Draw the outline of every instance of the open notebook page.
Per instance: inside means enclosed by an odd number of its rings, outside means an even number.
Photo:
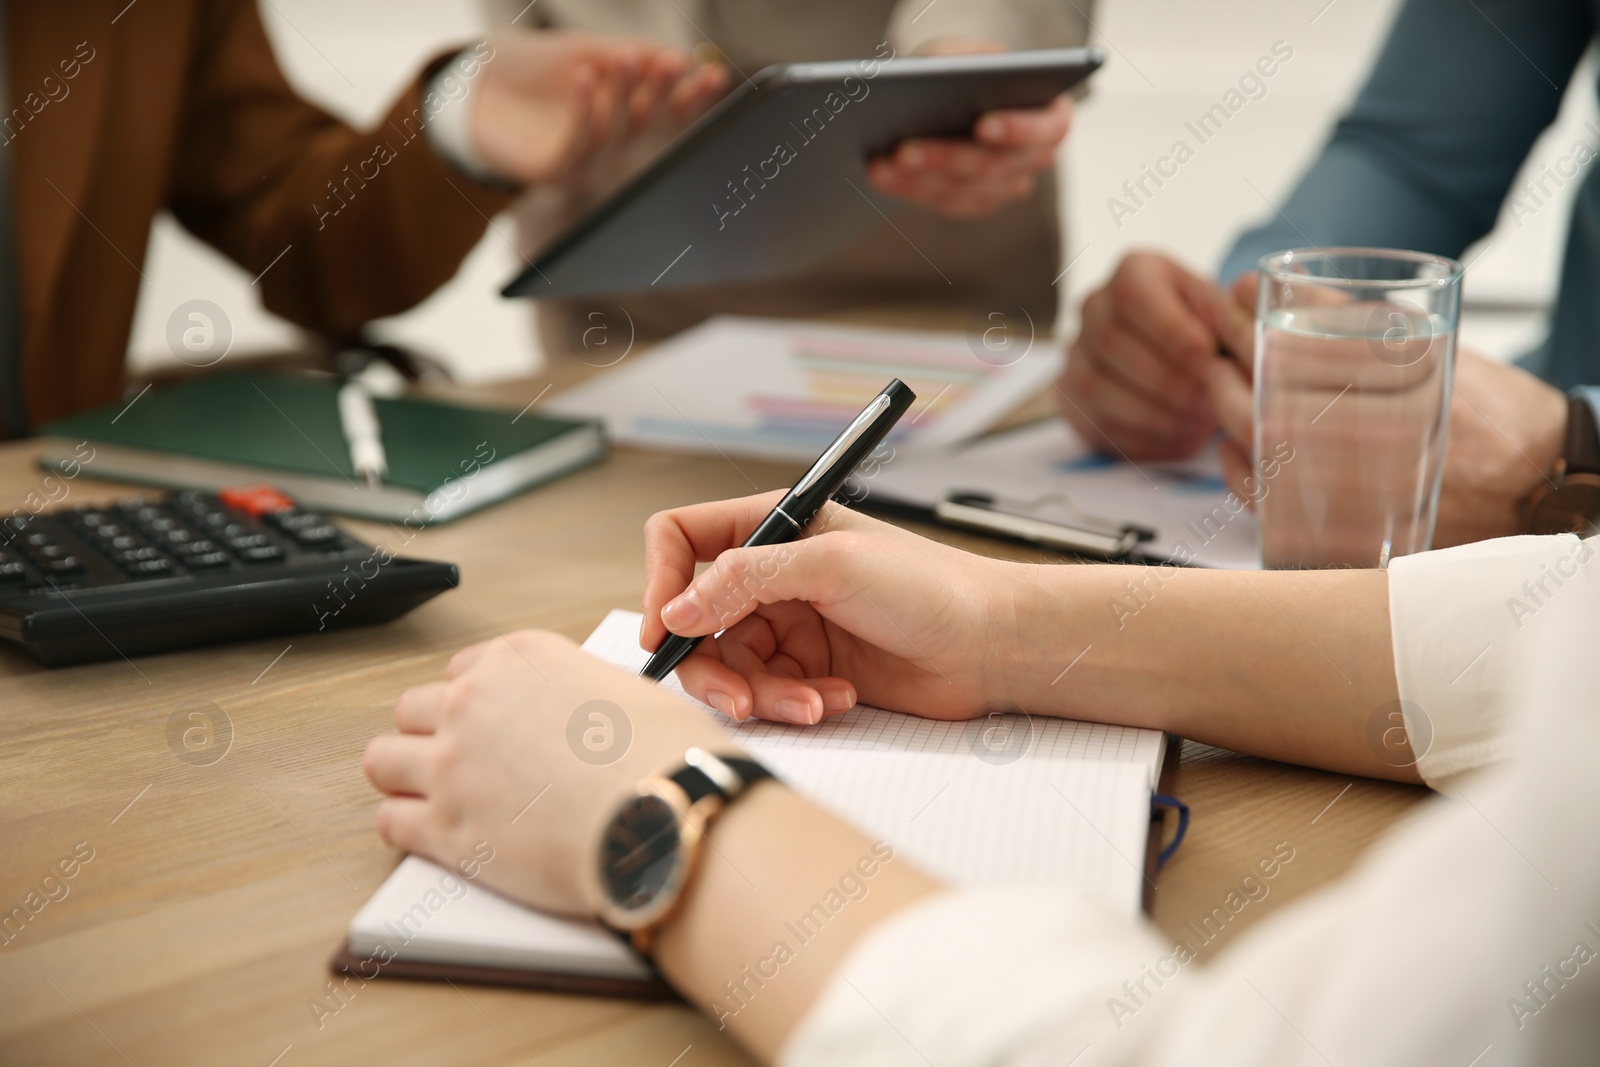
[[[957,886],[1014,885],[1054,886],[1089,894],[1130,915],[1140,908],[1148,830],[1153,754],[1142,732],[1052,720],[1061,730],[1011,763],[995,764],[976,758],[952,724],[931,723],[864,707],[833,723],[834,729],[728,723],[729,731],[791,787],[895,849],[897,857]],[[649,971],[614,938],[595,925],[536,913],[416,856],[406,858],[349,924],[349,950],[359,958],[382,952],[407,961],[466,964],[624,978],[645,978]],[[638,614],[614,611],[584,645],[596,655],[634,667]]]
[[[775,753],[784,748],[873,749],[972,754],[975,732],[985,727],[980,721],[936,721],[861,705],[849,712],[809,727],[753,719],[740,724],[727,723],[729,733],[740,745],[764,758],[776,758]],[[1035,716],[1018,727],[1032,732],[1032,740],[1022,755],[1024,759],[1070,757],[1085,760],[1131,761],[1145,769],[1151,789],[1156,787],[1165,750],[1165,735],[1159,731]],[[637,673],[649,657],[639,646],[638,637],[642,616],[634,611],[612,610],[582,645],[590,654]],[[661,685],[683,694],[675,675]],[[718,713],[702,704],[709,715]]]
[[[348,952],[360,959],[393,957],[407,961],[549,971],[559,973],[650,980],[650,968],[615,938],[595,924],[543,914],[510,901],[414,854],[406,857],[350,922]]]
[[[1023,761],[996,767],[966,755],[787,748],[769,764],[785,783],[894,849],[895,862],[910,862],[947,883],[960,886],[1041,886],[1086,893],[1131,916],[1139,911],[1149,822],[1149,789],[1138,766],[1124,761],[1094,762],[1064,758]],[[648,978],[649,970],[614,938],[593,924],[545,915],[513,903],[421,858],[408,856],[350,923],[350,951],[360,958],[383,952],[413,962],[456,963],[624,978]]]

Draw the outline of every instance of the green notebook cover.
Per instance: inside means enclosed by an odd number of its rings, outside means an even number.
[[[258,373],[221,373],[150,391],[130,405],[121,403],[61,420],[40,429],[43,435],[113,447],[121,469],[132,450],[254,470],[263,482],[329,479],[343,496],[362,492],[339,421],[337,379]],[[409,397],[375,399],[388,466],[384,489],[409,490],[421,499],[481,470],[516,461],[541,475],[494,495],[494,500],[596,457],[598,452],[553,471],[543,470],[536,453],[563,445],[563,456],[574,451],[565,439],[580,433],[600,438],[596,423]],[[394,509],[362,507],[359,494],[352,505],[330,507],[348,513],[387,513]],[[184,479],[155,476],[148,479],[164,485]]]

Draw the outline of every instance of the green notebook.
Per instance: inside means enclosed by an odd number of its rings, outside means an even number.
[[[167,487],[211,490],[253,483],[271,483],[310,509],[418,524],[450,520],[599,459],[606,449],[599,423],[405,397],[375,399],[389,471],[382,485],[370,488],[355,473],[338,414],[336,379],[275,374],[223,373],[148,392],[133,403],[99,409],[46,425],[40,432],[50,438],[40,464],[57,470],[81,467],[96,477]],[[86,440],[95,450],[87,464],[76,447]]]

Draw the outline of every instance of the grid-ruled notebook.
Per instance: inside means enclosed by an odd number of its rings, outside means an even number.
[[[741,724],[727,723],[729,735],[752,753],[776,760],[778,750],[790,748],[818,748],[832,750],[884,749],[914,752],[972,754],[975,734],[989,724],[969,721],[939,721],[859,705],[852,711],[807,728],[762,720],[749,720]],[[1021,746],[1021,759],[1073,758],[1091,761],[1128,761],[1145,768],[1151,788],[1155,787],[1165,749],[1165,735],[1159,731],[1035,716],[1025,722],[1019,718],[1010,726],[1032,737],[1028,744]],[[650,655],[637,644],[642,615],[613,609],[582,646],[596,656],[637,674]],[[684,693],[674,674],[661,684],[679,694]],[[716,714],[711,708],[701,705],[708,714]]]
[[[972,744],[971,724],[932,721],[860,706],[815,728],[763,722],[727,723],[729,734],[792,787],[894,849],[895,855],[956,886],[1043,886],[1092,895],[1131,915],[1139,910],[1145,881],[1151,794],[1165,746],[1161,733],[1038,717],[1018,726],[1028,743],[1000,757],[980,758]],[[663,992],[643,963],[598,926],[535,913],[415,856],[407,858],[351,922],[347,947],[335,964],[368,978],[379,974],[486,981],[588,992],[646,996]],[[596,656],[636,672],[648,655],[637,647],[639,614],[614,610],[583,645]]]

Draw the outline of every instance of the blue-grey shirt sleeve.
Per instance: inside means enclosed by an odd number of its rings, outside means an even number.
[[[1534,141],[1557,114],[1564,89],[1594,32],[1593,14],[1585,0],[1407,0],[1364,88],[1287,201],[1273,209],[1266,223],[1243,234],[1223,263],[1219,276],[1227,283],[1271,252],[1294,247],[1340,245],[1402,247],[1455,257],[1494,226],[1502,201]]]
[[[1594,415],[1596,423],[1600,425],[1600,386],[1575,386],[1571,391],[1572,395],[1576,396],[1586,402]]]

